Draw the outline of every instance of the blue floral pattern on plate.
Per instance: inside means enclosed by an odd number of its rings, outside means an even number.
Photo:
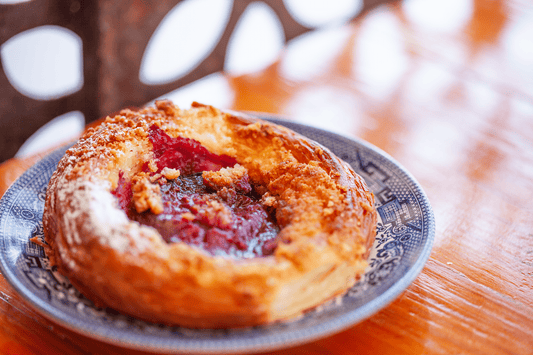
[[[286,126],[322,144],[346,161],[364,178],[375,195],[378,214],[377,236],[369,258],[369,266],[360,281],[344,295],[312,310],[295,320],[237,330],[199,330],[150,324],[110,310],[96,308],[63,277],[51,267],[42,248],[28,239],[43,236],[42,217],[47,184],[66,148],[55,151],[28,170],[10,187],[0,202],[0,264],[3,275],[23,297],[45,316],[84,335],[126,347],[159,352],[243,352],[262,351],[297,345],[337,332],[365,319],[390,303],[405,290],[421,271],[430,254],[434,236],[434,219],[430,204],[421,187],[409,173],[385,153],[367,143],[315,128],[265,116],[265,118]]]

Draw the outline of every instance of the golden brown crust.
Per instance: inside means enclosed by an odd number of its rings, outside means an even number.
[[[52,178],[48,189],[43,221],[48,254],[51,262],[83,293],[98,305],[110,307],[148,321],[192,327],[231,327],[261,324],[292,317],[348,289],[365,269],[368,249],[374,238],[376,218],[374,198],[362,179],[345,163],[319,144],[283,127],[250,117],[222,112],[212,107],[194,103],[190,110],[181,110],[168,101],[158,101],[155,108],[146,108],[138,111],[126,110],[86,133],[75,146],[67,151]],[[154,172],[154,159],[147,131],[152,124],[156,124],[172,137],[180,136],[195,139],[213,153],[234,157],[240,166],[206,177],[221,186],[231,183],[245,169],[253,183],[265,186],[262,203],[276,208],[276,217],[280,227],[280,243],[272,256],[248,259],[234,259],[211,255],[182,243],[166,244],[155,229],[128,220],[110,192],[117,187],[120,169],[128,181],[137,180],[138,205],[141,210],[158,208],[157,192],[150,181],[140,174],[144,163]],[[170,179],[180,172],[165,171]]]

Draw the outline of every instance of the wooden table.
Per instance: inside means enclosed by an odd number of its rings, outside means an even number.
[[[387,152],[408,169],[422,185],[432,204],[436,219],[436,238],[432,254],[420,276],[396,301],[370,318],[338,334],[304,345],[274,352],[282,354],[533,354],[533,5],[525,0],[475,0],[471,1],[410,1],[403,4],[376,8],[356,23],[346,27],[341,34],[329,34],[342,41],[337,47],[334,40],[319,41],[307,47],[307,56],[298,57],[296,51],[305,49],[305,42],[292,43],[278,62],[258,74],[227,79],[234,97],[231,108],[283,114],[294,120],[327,128],[362,138]],[[49,321],[28,306],[4,279],[0,277],[0,354],[77,354],[88,353],[111,354],[136,353],[83,337]],[[13,159],[0,165],[0,195],[26,169],[41,156],[21,160]]]

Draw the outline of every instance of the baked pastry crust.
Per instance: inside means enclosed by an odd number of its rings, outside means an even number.
[[[49,183],[43,218],[46,252],[52,264],[82,293],[99,307],[109,307],[144,320],[165,324],[199,328],[213,328],[251,326],[291,318],[345,291],[352,286],[367,266],[365,259],[375,234],[376,215],[373,196],[362,179],[348,165],[322,146],[286,128],[261,120],[195,103],[189,110],[182,110],[168,101],[158,101],[155,106],[138,110],[124,110],[114,117],[109,117],[99,126],[86,132],[75,146],[66,151]],[[155,229],[129,220],[111,192],[117,187],[120,170],[130,180],[136,177],[146,164],[153,164],[152,144],[148,138],[149,127],[155,124],[172,137],[180,136],[197,140],[213,154],[232,156],[247,172],[252,183],[264,186],[263,203],[276,209],[276,218],[280,227],[279,244],[272,255],[247,259],[216,256],[181,242],[167,244]],[[142,203],[158,205],[151,195]],[[165,172],[174,177],[180,174],[172,169]]]

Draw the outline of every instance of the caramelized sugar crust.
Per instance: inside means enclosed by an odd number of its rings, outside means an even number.
[[[189,110],[182,110],[168,101],[157,101],[155,106],[138,110],[124,110],[84,134],[76,145],[66,152],[49,184],[43,218],[47,254],[51,263],[97,306],[108,307],[151,322],[199,328],[241,327],[262,324],[291,318],[345,291],[352,286],[367,266],[365,259],[375,234],[376,215],[373,196],[360,176],[326,148],[286,128],[261,120],[195,103]],[[129,220],[112,193],[118,187],[120,175],[127,181],[142,181],[137,189],[140,209],[160,210],[159,189],[150,187],[157,183],[146,179],[146,167],[158,170],[148,130],[155,124],[170,136],[194,139],[214,154],[232,157],[247,173],[252,184],[260,187],[261,204],[275,210],[275,217],[279,226],[278,245],[271,256],[245,259],[217,256],[181,242],[167,243],[155,229]],[[167,169],[161,177],[176,178],[180,172]],[[224,182],[228,174],[223,172],[207,177]]]

